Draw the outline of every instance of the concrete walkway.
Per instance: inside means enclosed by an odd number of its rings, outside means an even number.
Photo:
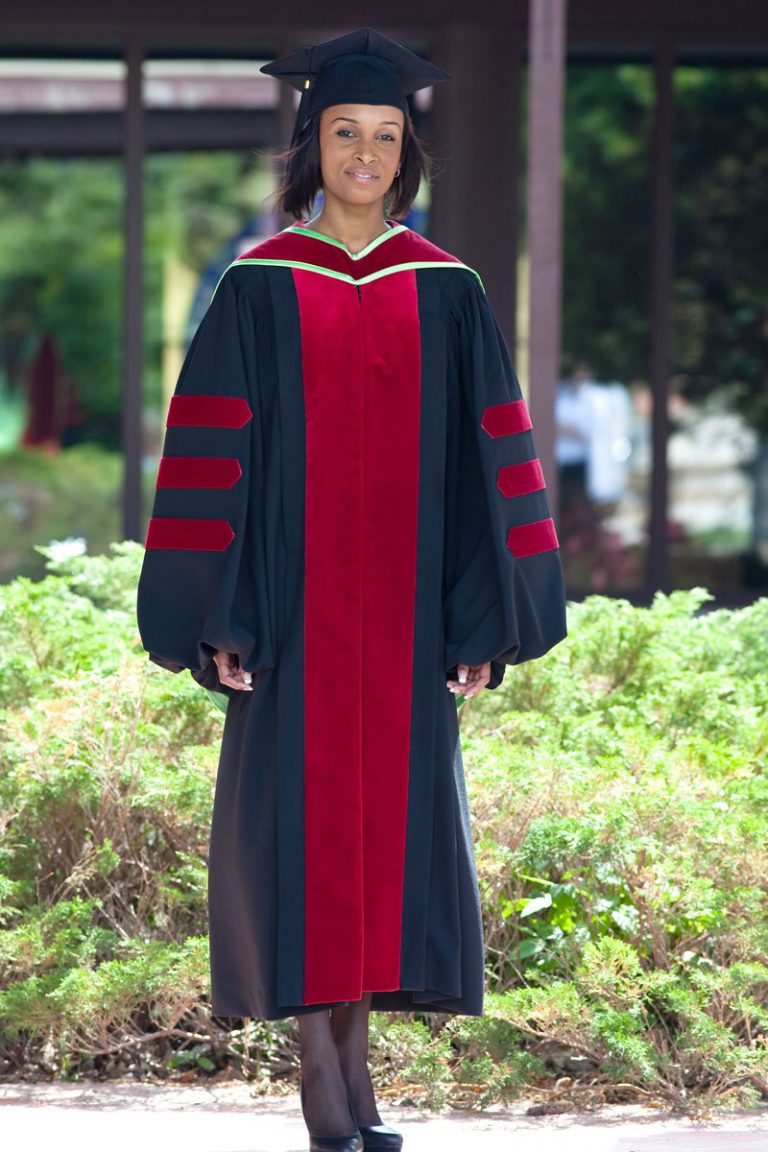
[[[309,1146],[295,1098],[278,1099],[255,1096],[247,1085],[240,1083],[209,1087],[110,1082],[102,1084],[0,1084],[0,1138],[3,1148],[13,1152],[225,1152],[300,1152]],[[696,1122],[633,1106],[614,1106],[595,1113],[529,1117],[524,1102],[509,1109],[492,1109],[480,1115],[448,1112],[437,1116],[412,1109],[387,1109],[385,1119],[401,1128],[406,1138],[405,1152],[768,1152],[768,1107],[759,1112],[741,1113]]]

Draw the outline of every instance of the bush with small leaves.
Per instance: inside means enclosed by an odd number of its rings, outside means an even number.
[[[489,994],[484,1018],[373,1014],[371,1031],[372,1075],[386,1096],[439,1105],[482,1106],[527,1092],[547,1100],[658,1099],[678,1107],[745,1104],[768,1097],[768,774],[768,600],[737,611],[710,610],[706,591],[658,596],[649,609],[597,596],[569,608],[570,637],[542,659],[507,671],[503,686],[465,703],[460,712],[486,938]],[[188,675],[170,676],[147,661],[136,630],[134,600],[141,549],[126,543],[101,556],[52,561],[42,583],[21,579],[0,589],[0,1073],[109,1074],[132,1068],[142,1075],[212,1074],[228,1063],[263,1086],[298,1069],[295,1022],[221,1021],[210,1014],[206,933],[207,841],[222,717]]]

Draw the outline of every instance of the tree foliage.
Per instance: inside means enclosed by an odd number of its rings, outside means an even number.
[[[119,440],[123,234],[121,224],[121,169],[119,159],[57,159],[35,158],[21,163],[6,159],[0,166],[0,313],[5,376],[18,359],[20,346],[26,344],[31,355],[36,339],[45,334],[54,335],[66,367],[74,379],[85,410],[87,435],[115,445]]]
[[[41,334],[54,335],[66,370],[73,378],[84,415],[83,436],[115,449],[119,444],[120,402],[122,387],[123,253],[123,189],[120,159],[38,158],[22,161],[4,160],[0,168],[0,377],[17,375]],[[145,401],[159,405],[163,342],[163,264],[172,255],[199,273],[259,208],[267,190],[265,164],[246,154],[218,152],[152,155],[146,162],[144,279],[145,297]]]
[[[759,255],[766,247],[768,72],[762,67],[676,69],[675,230],[675,370],[688,394],[697,397],[724,390],[760,429],[768,428],[765,319],[768,287]],[[26,334],[55,333],[80,394],[85,415],[85,435],[115,448],[119,441],[122,308],[122,185],[119,159],[36,158],[24,161],[4,160],[0,168],[0,373],[9,374]],[[563,346],[566,355],[589,358],[599,378],[629,381],[647,376],[651,223],[651,157],[654,102],[652,70],[646,65],[578,65],[569,65],[566,97]],[[145,393],[149,404],[159,401],[162,342],[162,271],[164,258],[172,254],[198,273],[262,206],[269,187],[266,163],[246,154],[216,153],[151,155],[146,165],[146,334]]]
[[[629,381],[647,376],[649,318],[650,172],[649,152],[653,122],[653,79],[648,66],[599,67],[571,64],[567,73],[564,170],[563,281],[563,326],[562,343],[567,369],[575,358],[590,361],[598,379]]]
[[[689,399],[700,400],[716,394],[720,403],[737,406],[757,429],[768,432],[768,334],[765,319],[768,303],[768,280],[758,254],[766,250],[768,225],[763,207],[768,189],[768,70],[758,67],[679,67],[675,69],[674,188],[674,257],[673,368],[680,389]],[[590,360],[599,379],[626,381],[648,378],[654,97],[652,69],[644,65],[572,65],[568,70],[565,143],[563,344],[565,355]]]
[[[768,249],[768,222],[764,208],[768,185],[768,69],[719,68],[681,68],[676,72],[677,138],[675,177],[677,192],[676,205],[675,364],[689,398],[723,391],[762,433],[768,433],[768,280],[760,254]]]

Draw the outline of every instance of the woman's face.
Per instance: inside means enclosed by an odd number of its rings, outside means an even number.
[[[325,198],[335,198],[348,204],[367,205],[382,200],[392,183],[400,163],[404,131],[404,113],[395,106],[361,104],[337,104],[321,111],[319,131],[322,182]]]

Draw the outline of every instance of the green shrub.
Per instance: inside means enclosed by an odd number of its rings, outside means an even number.
[[[0,583],[20,573],[37,579],[45,576],[45,560],[35,548],[39,544],[71,537],[85,537],[93,554],[106,549],[119,530],[123,462],[119,453],[106,451],[95,444],[82,444],[54,454],[41,450],[21,450],[0,453]]]
[[[374,1015],[371,1043],[374,1077],[383,1093],[436,1105],[480,1106],[539,1090],[594,1099],[652,1097],[679,1106],[748,1103],[768,1095],[768,916],[764,879],[768,866],[768,681],[768,600],[735,612],[707,610],[708,594],[696,590],[658,598],[648,610],[597,597],[570,608],[570,638],[539,662],[508,670],[502,688],[465,703],[460,712],[486,934],[489,994],[486,1015],[479,1019]],[[229,1062],[260,1083],[295,1072],[297,1051],[294,1023],[222,1022],[210,1014],[206,940],[206,850],[222,717],[188,676],[172,677],[149,663],[140,648],[133,609],[140,548],[121,544],[109,555],[56,562],[40,584],[21,579],[0,588],[0,812],[0,1059],[7,1075],[36,1069],[72,1075],[211,1073]]]

